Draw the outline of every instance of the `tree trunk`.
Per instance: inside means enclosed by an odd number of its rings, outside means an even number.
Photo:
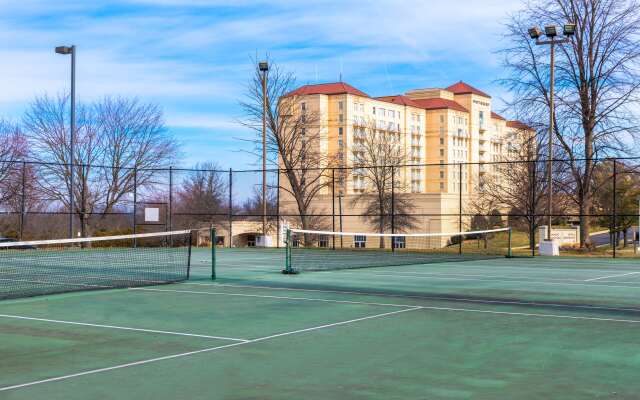
[[[579,209],[580,215],[579,219],[580,221],[580,248],[590,247],[591,241],[589,236],[590,228],[590,217],[587,215],[591,207],[591,199],[585,196],[581,202]]]

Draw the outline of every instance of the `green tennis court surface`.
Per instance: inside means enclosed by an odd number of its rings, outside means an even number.
[[[635,399],[640,391],[640,266],[634,260],[578,259],[499,259],[304,273],[282,276],[283,250],[218,250],[218,281],[209,281],[208,249],[193,249],[191,279],[184,283],[136,288],[69,293],[0,302],[0,399],[141,399],[586,399]]]

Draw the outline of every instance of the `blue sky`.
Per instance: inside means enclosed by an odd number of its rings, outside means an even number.
[[[496,110],[501,108],[500,98],[508,95],[494,81],[503,75],[495,50],[501,46],[502,24],[508,13],[518,11],[520,0],[385,0],[363,1],[328,0],[308,1],[271,0],[267,1],[169,0],[0,0],[0,74],[2,78],[0,94],[0,118],[18,121],[23,110],[36,95],[60,93],[68,88],[68,58],[53,54],[55,45],[74,44],[78,46],[77,88],[79,100],[92,100],[107,95],[135,96],[159,104],[164,110],[167,126],[183,144],[184,156],[182,166],[190,166],[197,162],[215,161],[225,168],[253,168],[256,161],[243,150],[249,145],[240,139],[253,135],[235,121],[242,115],[238,103],[251,72],[250,57],[266,54],[296,75],[300,84],[337,81],[341,70],[345,81],[374,96],[401,93],[412,88],[445,86],[463,80],[493,95]]]

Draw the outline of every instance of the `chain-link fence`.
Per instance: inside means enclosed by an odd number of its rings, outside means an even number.
[[[387,166],[366,166],[301,170],[219,170],[174,168],[160,169],[111,168],[106,166],[75,165],[72,191],[68,165],[15,161],[0,161],[0,236],[24,240],[150,232],[217,226],[219,246],[232,247],[259,246],[282,247],[285,229],[289,227],[340,232],[393,233],[426,233],[475,231],[511,226],[513,231],[513,250],[516,255],[537,255],[540,241],[550,237],[560,242],[560,255],[622,257],[639,257],[637,233],[640,222],[640,158],[609,158],[586,160],[551,160]]]

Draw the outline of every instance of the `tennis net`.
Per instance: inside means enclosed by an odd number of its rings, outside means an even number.
[[[454,261],[466,261],[511,256],[511,228],[496,229],[464,232],[442,233],[394,234],[339,232],[290,229],[287,232],[286,263],[283,273],[294,273],[307,270],[327,270],[421,264]]]
[[[0,243],[0,299],[17,298],[47,294],[96,289],[121,288],[154,285],[188,280],[190,268],[192,233],[188,230],[179,231],[85,238]]]

